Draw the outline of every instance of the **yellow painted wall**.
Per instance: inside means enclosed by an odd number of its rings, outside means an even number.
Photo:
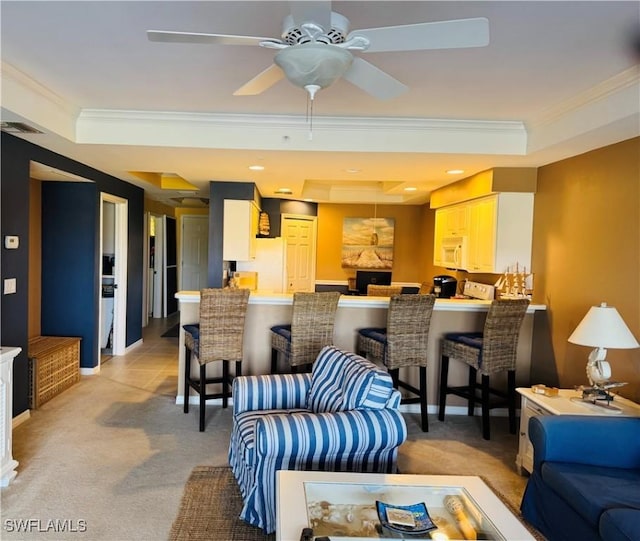
[[[29,193],[29,260],[28,283],[28,337],[31,338],[41,335],[41,284],[42,262],[41,258],[42,246],[42,220],[41,216],[42,202],[42,181],[31,178]]]
[[[567,343],[567,339],[592,305],[604,302],[616,307],[636,338],[640,340],[640,137],[541,167],[538,173],[538,190],[535,198],[532,265],[535,273],[534,301],[547,304],[554,353],[561,386],[566,387],[586,383],[585,367],[590,348]],[[613,379],[631,383],[620,390],[620,394],[640,402],[640,349],[630,350],[609,350],[607,358],[611,362]]]
[[[150,212],[154,214],[161,215],[165,215],[175,217],[175,213],[176,209],[173,207],[162,203],[158,201],[151,200],[145,197],[144,200],[144,212]]]
[[[392,272],[392,280],[398,282],[415,282],[419,283],[425,279],[426,273],[422,255],[426,249],[424,243],[423,206],[377,205],[376,216],[395,219],[394,241],[394,258]],[[316,279],[321,280],[344,280],[355,275],[355,269],[342,269],[341,264],[341,255],[343,220],[347,217],[356,217],[369,218],[374,216],[374,206],[370,204],[318,204],[318,234]]]

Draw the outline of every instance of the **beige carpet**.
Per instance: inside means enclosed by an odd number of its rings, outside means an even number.
[[[229,467],[198,466],[192,472],[186,484],[177,517],[172,526],[168,541],[274,541],[274,535],[264,535],[261,529],[250,526],[238,518],[242,505],[241,494]],[[508,499],[493,487],[487,479],[483,479],[510,510],[514,515],[518,517],[536,539],[543,540],[541,536],[523,520],[518,509],[514,507]]]
[[[227,454],[232,421],[232,408],[223,409],[215,403],[207,407],[207,425],[205,433],[198,432],[198,408],[193,406],[187,416],[175,402],[178,338],[160,338],[162,334],[175,320],[153,320],[144,331],[144,343],[126,355],[114,357],[102,366],[99,375],[82,377],[80,382],[31,413],[31,418],[13,429],[13,456],[19,462],[18,475],[11,485],[0,491],[0,511],[2,522],[31,520],[87,522],[86,532],[42,532],[35,528],[25,531],[0,530],[2,541],[154,541],[166,539],[177,515],[186,484],[194,468],[200,465],[228,466]],[[409,433],[407,440],[399,449],[398,466],[402,473],[422,474],[475,475],[483,477],[517,509],[527,480],[516,472],[515,463],[519,436],[509,434],[506,417],[492,418],[492,439],[482,440],[479,417],[448,415],[445,422],[439,422],[434,414],[430,415],[429,432],[423,433],[419,427],[420,416],[418,411],[404,414]]]

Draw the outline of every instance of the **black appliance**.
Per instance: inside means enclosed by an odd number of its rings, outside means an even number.
[[[392,272],[388,271],[368,271],[356,270],[356,282],[355,286],[359,295],[367,295],[367,287],[369,284],[384,285],[391,285]]]
[[[439,298],[450,298],[457,294],[457,281],[454,277],[447,275],[438,275],[433,278],[433,286],[431,292],[434,295]]]

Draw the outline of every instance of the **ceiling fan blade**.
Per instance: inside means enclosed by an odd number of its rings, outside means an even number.
[[[155,42],[185,43],[208,44],[235,45],[258,45],[262,42],[266,41],[273,42],[282,42],[278,39],[274,38],[250,36],[244,36],[217,34],[170,31],[148,30],[147,35],[149,40]]]
[[[320,26],[327,32],[331,27],[331,1],[327,0],[310,0],[308,1],[294,1],[290,2],[290,12],[294,22],[299,26],[305,23],[314,23]]]
[[[396,97],[407,91],[408,87],[388,74],[376,67],[372,64],[358,57],[354,57],[352,64],[343,77],[345,79],[376,98],[384,100]]]
[[[250,95],[256,95],[261,93],[269,88],[279,81],[284,78],[284,73],[280,67],[275,64],[272,65],[260,73],[234,92],[233,95],[237,96]]]
[[[417,50],[477,47],[482,47],[489,44],[489,21],[485,18],[464,19],[375,28],[355,30],[348,35],[347,40],[360,35],[370,41],[370,45],[364,52],[410,51]]]

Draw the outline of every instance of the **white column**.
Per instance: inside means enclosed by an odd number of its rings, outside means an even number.
[[[12,397],[13,385],[12,378],[14,358],[20,353],[22,349],[18,347],[0,347],[0,442],[1,446],[0,453],[0,486],[4,487],[8,486],[17,474],[16,469],[19,463],[12,456]]]

